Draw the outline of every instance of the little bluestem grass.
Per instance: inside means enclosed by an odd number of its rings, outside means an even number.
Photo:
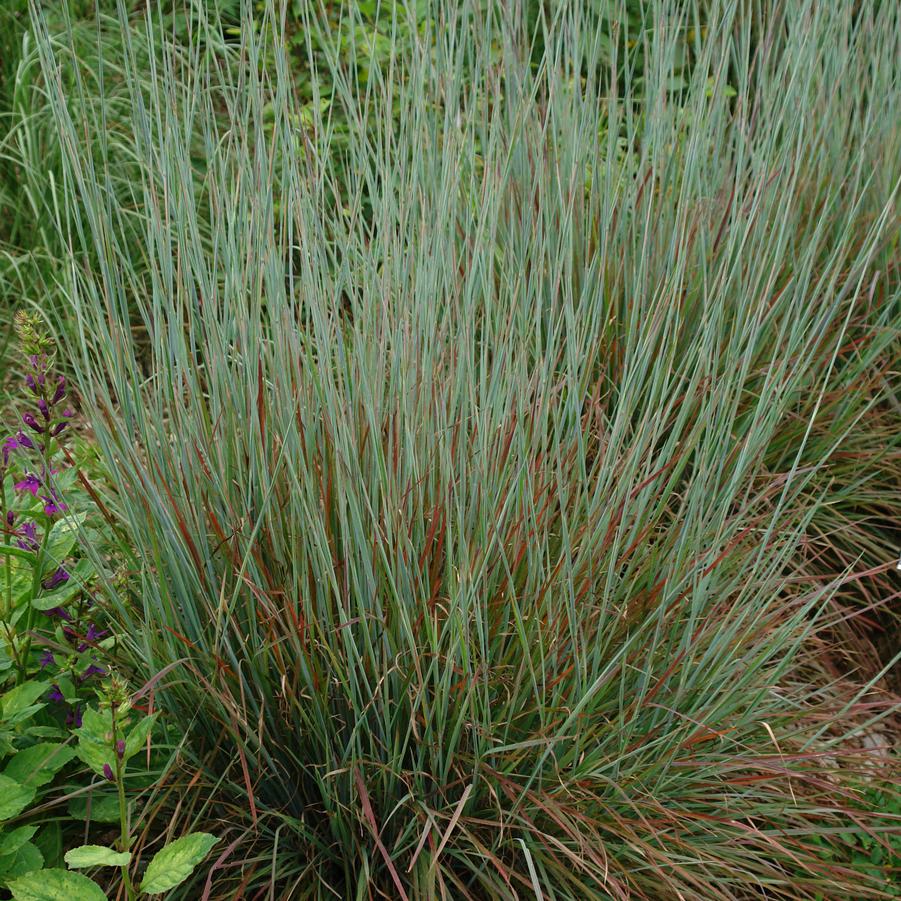
[[[437,3],[404,27],[404,42],[378,45],[351,4],[342,11],[360,44],[351,58],[331,46],[317,7],[301,3],[314,101],[299,104],[281,37],[285,10],[269,6],[228,40],[212,13],[181,44],[169,40],[151,6],[144,19],[119,11],[131,128],[114,133],[36,11],[43,82],[63,148],[65,181],[55,225],[69,250],[59,276],[75,341],[72,361],[143,570],[133,602],[111,597],[134,667],[155,684],[157,710],[184,738],[184,795],[174,815],[223,835],[227,851],[208,876],[211,896],[475,898],[880,898],[882,872],[854,871],[848,829],[879,841],[899,823],[867,800],[872,779],[892,793],[892,775],[854,740],[897,710],[883,680],[893,660],[836,676],[819,653],[847,618],[840,599],[863,583],[876,612],[892,603],[887,525],[868,531],[855,520],[885,515],[899,448],[890,424],[898,341],[899,12],[891,3],[673,3],[650,2],[637,30],[625,16],[589,17],[578,3],[558,3],[536,20],[517,4]],[[138,176],[115,192],[114,148],[133,160]]]

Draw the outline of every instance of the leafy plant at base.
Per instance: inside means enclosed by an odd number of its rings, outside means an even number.
[[[107,897],[98,885],[82,875],[48,867],[35,837],[44,822],[39,813],[27,825],[8,827],[38,808],[51,807],[65,794],[53,780],[77,755],[95,773],[116,786],[120,831],[118,851],[93,845],[70,849],[64,858],[71,867],[119,866],[128,898],[138,897],[129,873],[132,828],[125,791],[128,761],[148,746],[157,715],[136,714],[125,682],[99,663],[109,649],[108,631],[97,626],[98,607],[90,597],[89,586],[96,570],[87,559],[69,563],[85,518],[69,510],[73,497],[83,500],[71,479],[59,478],[60,437],[68,428],[74,412],[65,405],[66,379],[52,376],[51,346],[38,320],[21,312],[16,318],[20,344],[29,361],[25,383],[36,409],[21,415],[29,434],[21,429],[4,441],[0,461],[0,514],[4,528],[0,564],[0,663],[0,689],[0,779],[0,883],[17,899],[60,899],[80,901]],[[151,860],[154,876],[145,892],[162,893],[161,885],[175,886],[192,871],[217,840],[200,832],[164,846]],[[90,706],[83,692],[103,676],[99,707]],[[59,822],[54,810],[50,822]]]

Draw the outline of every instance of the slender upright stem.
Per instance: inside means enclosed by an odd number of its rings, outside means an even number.
[[[130,838],[127,817],[127,806],[124,785],[124,765],[123,760],[118,751],[117,705],[115,701],[111,705],[113,754],[115,765],[115,776],[118,794],[120,822],[120,831],[119,848],[121,852],[128,852],[130,845]],[[124,884],[129,901],[136,897],[134,888],[130,878],[129,865],[124,863],[121,869]]]

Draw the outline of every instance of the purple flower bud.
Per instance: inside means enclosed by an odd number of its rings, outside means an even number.
[[[107,634],[107,630],[99,630],[92,622],[89,626],[84,639],[89,642],[95,642],[99,640]]]
[[[23,550],[30,551],[34,551],[38,550],[39,546],[37,539],[36,526],[34,522],[25,522],[15,533],[22,537],[16,542],[18,547]]]
[[[39,665],[42,669],[56,664],[55,658],[52,652],[46,649],[39,659]]]
[[[22,417],[23,422],[33,430],[38,433],[42,433],[45,431],[44,427],[39,424],[33,414],[27,411]]]
[[[38,395],[40,394],[40,389],[33,375],[29,373],[25,379],[26,384],[33,394]]]
[[[51,400],[51,404],[57,404],[65,395],[65,386],[66,382],[65,377],[59,376],[56,390]]]
[[[108,763],[103,763],[103,773],[106,779],[111,782],[115,782],[115,777],[112,769]]]
[[[84,672],[79,678],[79,682],[83,682],[92,677],[93,676],[102,676],[106,675],[106,670],[102,667],[92,663]]]
[[[52,617],[57,617],[67,622],[72,622],[72,618],[69,614],[66,609],[60,606],[46,610],[45,614]]]
[[[63,410],[62,416],[66,418],[71,418],[74,416],[74,412],[71,408],[67,408]]]
[[[64,703],[64,697],[58,685],[54,683],[47,695],[48,698],[51,702],[59,704]]]
[[[15,512],[11,510],[6,513],[6,521],[8,526],[11,527],[15,524]]]
[[[125,749],[125,741],[120,739],[116,743],[116,753],[120,760],[124,757]]]
[[[62,567],[58,567],[53,574],[41,583],[46,590],[53,590],[65,583],[69,580],[70,574]]]
[[[14,484],[14,488],[19,491],[29,491],[33,496],[37,497],[42,484],[35,475],[31,473],[27,473],[24,479]]]
[[[56,500],[43,496],[40,498],[45,502],[44,511],[47,516],[50,516],[64,512],[68,510],[67,505],[57,500]]]
[[[10,454],[20,446],[16,438],[11,436],[4,440],[2,447],[3,463],[4,466],[8,466]]]
[[[51,437],[55,437],[62,433],[68,426],[68,422],[60,422],[52,428],[50,433]]]
[[[37,402],[38,408],[45,420],[49,420],[50,416],[50,411],[49,406],[46,400],[41,397]]]

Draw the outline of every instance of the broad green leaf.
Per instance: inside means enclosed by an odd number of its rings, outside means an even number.
[[[31,873],[11,882],[9,888],[15,901],[106,901],[106,896],[97,884],[81,874],[60,869],[48,869]]]
[[[12,720],[33,706],[50,688],[50,683],[41,681],[27,681],[6,693],[0,699],[0,709],[4,720]]]
[[[78,530],[86,517],[86,513],[80,513],[73,516],[69,516],[56,522],[52,528],[45,550],[44,558],[48,563],[47,570],[44,575],[48,575],[71,553],[77,538]]]
[[[184,881],[220,840],[209,833],[198,832],[186,835],[168,844],[155,855],[148,866],[140,889],[147,894],[161,894],[172,889]]]
[[[82,726],[74,732],[78,737],[78,745],[77,752],[80,759],[97,773],[102,775],[104,763],[114,766],[114,754],[112,742],[112,718],[109,710],[98,711],[93,708],[89,708],[84,712]]]
[[[62,823],[66,823],[67,829],[71,830],[71,824],[62,816],[45,823],[38,831],[34,838],[33,842],[40,851],[44,860],[44,865],[50,868],[61,867],[63,862],[63,834]]]
[[[44,864],[44,858],[39,848],[31,842],[25,842],[14,854],[0,858],[0,885],[5,885],[10,881],[24,875],[41,869]]]
[[[34,552],[28,551],[9,545],[4,544],[0,546],[0,556],[9,556],[24,560],[30,565],[34,565],[38,559]]]
[[[5,776],[0,775],[0,822],[9,819],[17,815],[28,806],[34,798],[36,791],[34,787],[23,785]]]
[[[75,751],[70,746],[54,743],[41,743],[20,751],[13,756],[7,765],[3,774],[19,783],[38,787],[49,783],[58,771],[64,767],[75,755]]]
[[[112,848],[96,845],[85,845],[72,849],[66,853],[64,859],[70,869],[76,869],[103,866],[120,866],[127,865],[131,859],[131,854],[127,852],[117,852]]]
[[[75,819],[104,823],[118,823],[119,817],[118,797],[112,794],[102,794],[95,792],[90,796],[81,796],[73,799],[69,802],[68,809],[69,814]]]
[[[145,716],[140,720],[126,737],[124,759],[128,760],[143,748],[152,730],[157,714],[154,714]]]
[[[37,830],[37,826],[22,826],[0,835],[0,857],[7,855],[15,854],[19,848],[31,839]]]
[[[84,586],[95,575],[95,569],[90,561],[84,559],[79,561],[73,568],[66,566],[70,574],[69,580],[60,587],[52,591],[42,591],[39,596],[31,600],[31,605],[35,610],[46,611],[60,606],[64,606],[82,591]],[[53,566],[51,571],[57,567]]]

